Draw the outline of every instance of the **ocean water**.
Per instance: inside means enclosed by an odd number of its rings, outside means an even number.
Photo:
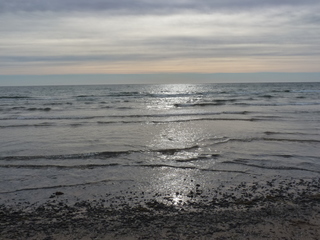
[[[151,196],[172,195],[179,196],[179,202],[186,200],[191,190],[196,188],[208,194],[216,187],[222,185],[233,186],[243,182],[266,182],[276,179],[308,179],[319,178],[320,170],[320,83],[243,83],[241,84],[199,84],[63,86],[11,87],[0,87],[0,203],[8,203],[18,201],[41,202],[52,198],[52,194],[58,191],[64,193],[63,197],[70,200],[91,200],[115,196],[131,198],[137,192]]]

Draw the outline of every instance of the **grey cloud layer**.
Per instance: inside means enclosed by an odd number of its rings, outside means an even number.
[[[101,11],[99,10],[108,11],[114,11],[126,14],[130,13],[133,14],[142,13],[147,14],[154,13],[169,14],[173,12],[189,10],[198,11],[225,11],[244,10],[269,7],[294,6],[300,6],[319,5],[319,0],[223,0],[225,1],[217,0],[164,0],[160,1],[148,0],[70,0],[57,0],[53,1],[43,0],[0,0],[0,12],[23,11]]]
[[[251,57],[255,59],[286,57],[290,58],[309,57],[320,57],[320,5],[319,1],[303,0],[278,1],[254,0],[211,1],[205,0],[192,1],[186,0],[157,1],[145,0],[118,1],[86,0],[57,0],[53,1],[41,0],[0,0],[0,71],[7,66],[41,65],[96,64],[104,64],[122,62],[146,62],[168,60],[201,59],[216,61],[220,59],[238,59]]]

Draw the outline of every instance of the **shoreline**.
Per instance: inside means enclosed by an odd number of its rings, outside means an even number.
[[[0,239],[129,239],[280,239],[316,239],[320,234],[320,178],[307,181],[301,179],[283,182],[279,185],[268,181],[265,185],[242,183],[233,188],[220,188],[216,196],[204,195],[200,187],[189,196],[187,201],[176,201],[168,196],[163,196],[159,198],[146,197],[142,200],[133,203],[126,201],[116,205],[106,204],[106,199],[99,199],[91,201],[81,201],[74,203],[68,203],[67,199],[62,199],[63,193],[55,192],[56,196],[45,203],[38,205],[31,205],[27,203],[16,203],[16,205],[0,205]]]

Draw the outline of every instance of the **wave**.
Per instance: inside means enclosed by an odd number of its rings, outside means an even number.
[[[95,95],[79,95],[74,97],[79,98],[84,98],[91,97],[95,97]]]
[[[144,97],[148,96],[151,97],[154,95],[152,94],[143,92],[135,91],[125,91],[121,92],[110,92],[106,94],[93,94],[85,95],[87,94],[78,95],[74,96],[74,98],[79,99],[94,98],[94,99],[110,97]]]
[[[215,106],[224,105],[230,102],[235,102],[238,100],[236,99],[216,99],[211,102],[207,102],[193,103],[174,104],[175,107],[193,107],[198,106],[202,107],[209,106]]]
[[[135,165],[135,167],[140,167],[157,168],[168,168],[185,169],[198,169],[197,167],[191,166],[177,166],[165,164],[143,164],[139,165]]]
[[[249,111],[224,111],[222,112],[213,112],[191,113],[183,113],[161,114],[147,114],[119,115],[115,115],[107,116],[103,115],[89,116],[20,116],[4,117],[0,118],[0,120],[80,120],[92,119],[115,118],[161,118],[178,117],[201,116],[227,115],[246,115],[250,113]],[[45,111],[50,111],[52,108],[30,108],[29,111],[34,111],[38,110]],[[113,123],[113,121],[108,121],[104,122],[100,121],[97,123]],[[132,121],[122,121],[125,123],[129,123]],[[123,122],[118,120],[117,120],[117,122]],[[187,119],[192,121],[193,119]],[[144,122],[142,121],[136,121],[139,122]],[[224,120],[225,118],[221,119]],[[208,119],[203,119],[206,120]]]
[[[265,131],[264,134],[269,135],[313,135],[318,136],[319,134],[314,133],[310,133],[294,132],[279,132],[269,131]]]
[[[307,89],[305,90],[292,90],[292,92],[297,93],[320,93],[320,90],[314,89],[316,90]]]
[[[233,161],[225,161],[221,163],[228,164],[236,164],[241,165],[258,168],[264,169],[275,170],[283,170],[305,171],[317,173],[320,173],[320,171],[308,169],[295,167],[285,166],[269,166],[261,165],[250,163],[247,162],[255,161],[257,160],[239,159],[237,159]]]
[[[0,99],[29,99],[32,97],[24,96],[0,96]]]
[[[149,124],[154,122],[146,121],[120,121],[116,120],[114,121],[98,121],[97,123],[102,125],[115,124]]]
[[[66,169],[76,169],[74,168],[81,169],[89,169],[103,167],[107,167],[118,166],[121,164],[115,163],[111,163],[109,164],[92,164],[74,165],[53,165],[45,164],[47,165],[41,164],[37,164],[39,165],[33,164],[2,164],[1,163],[0,168],[18,168],[37,169],[41,169],[45,168],[45,169],[49,168]]]
[[[6,117],[0,118],[0,120],[74,120],[89,119],[93,119],[106,118],[106,116],[49,116],[51,117],[43,116],[20,116],[16,117]]]
[[[254,99],[247,99],[247,101],[243,101],[243,99],[227,99],[225,100],[214,100],[211,102],[207,102],[187,103],[177,103],[173,105],[174,107],[178,108],[199,107],[204,107],[228,105],[245,106],[305,106],[303,105],[310,106],[315,105],[320,105],[320,102],[316,101],[296,102],[255,102]],[[267,95],[258,96],[261,98],[270,99],[275,98],[275,96],[269,95],[265,94]],[[304,99],[302,98],[295,98],[298,99]]]
[[[288,103],[245,103],[242,102],[238,103],[234,103],[234,105],[245,106],[305,106],[320,105],[320,102],[304,102]]]
[[[139,167],[156,168],[171,168],[187,170],[193,170],[209,172],[218,172],[223,173],[221,172],[228,173],[233,173],[250,174],[244,171],[232,170],[216,169],[212,169],[200,168],[192,166],[178,166],[163,164],[146,164],[144,165],[137,165],[134,167]]]
[[[22,106],[17,106],[15,107],[8,108],[4,109],[1,110],[5,111],[9,111],[7,112],[12,111],[22,110],[29,111],[50,111],[53,109],[49,107],[29,107],[29,108]],[[52,106],[68,104],[68,105],[72,105],[72,103],[44,103],[43,106]]]
[[[289,105],[294,105],[299,106],[302,105],[300,106],[307,105],[305,106],[310,105],[320,105],[320,102],[300,102],[296,103],[288,104]]]
[[[27,127],[44,127],[55,126],[55,124],[51,123],[40,123],[38,124],[22,124],[12,125],[0,126],[0,128],[12,128]]]
[[[150,150],[153,152],[158,152],[165,155],[173,155],[178,152],[191,150],[196,149],[197,149],[200,147],[197,145],[193,146],[192,146],[184,148],[176,148],[168,149],[164,149]]]
[[[45,155],[23,156],[6,156],[0,157],[0,161],[26,160],[48,159],[49,160],[56,160],[83,159],[89,159],[96,158],[103,159],[117,157],[125,155],[127,155],[135,153],[141,153],[156,152],[167,155],[172,155],[179,152],[193,150],[193,149],[197,149],[200,147],[197,145],[193,146],[189,146],[184,148],[176,148],[160,149],[138,150],[116,151],[91,152],[87,153],[68,154],[58,155]]]
[[[110,93],[106,96],[119,97],[123,97],[127,96],[125,97],[134,96],[145,96],[146,94],[142,92],[136,91],[124,91],[122,92]]]
[[[121,107],[116,107],[116,109],[120,109],[125,110],[132,109],[134,108],[130,107],[120,106]]]
[[[308,143],[319,143],[320,141],[320,140],[314,139],[296,139],[278,138],[249,138],[237,139],[233,138],[235,139],[229,139],[229,141],[242,142],[262,141],[266,141],[285,142],[291,142]]]
[[[174,160],[177,162],[192,162],[196,161],[209,160],[218,158],[221,155],[219,154],[209,154],[211,155],[202,156],[195,158],[184,159],[180,159]]]
[[[211,103],[202,103],[186,104],[174,104],[175,107],[191,107],[198,106],[202,107],[209,106],[215,106],[224,105],[224,103],[213,102]]]
[[[320,140],[312,139],[292,139],[276,138],[262,138],[263,141],[277,141],[292,142],[310,143],[319,143],[320,141]]]
[[[29,108],[26,110],[31,111],[49,111],[52,109],[48,107],[46,108]]]
[[[178,123],[187,122],[204,121],[260,121],[265,119],[257,118],[197,118],[195,119],[187,119],[175,120],[157,121],[150,121],[153,123]]]
[[[79,127],[85,125],[82,123],[73,123],[68,126],[75,127]]]
[[[320,140],[314,139],[297,139],[277,138],[233,138],[221,137],[223,138],[217,138],[207,139],[205,140],[207,145],[211,145],[224,144],[230,142],[243,142],[243,143],[259,141],[282,142],[288,142],[307,143],[319,143],[320,141]],[[294,156],[292,155],[283,155],[279,154],[281,155],[272,155],[274,156],[285,157],[289,158]]]
[[[0,168],[13,168],[36,169],[47,169],[51,168],[62,169],[84,169],[103,168],[107,168],[117,166],[125,167],[144,168],[170,168],[186,170],[193,170],[209,172],[239,173],[244,174],[250,174],[244,171],[236,170],[215,169],[201,168],[194,166],[181,166],[165,164],[149,164],[127,165],[123,165],[116,163],[111,163],[109,164],[94,164],[72,165],[41,165],[29,164],[31,165],[25,164],[12,164],[0,165]],[[115,180],[104,180],[100,181],[81,184],[67,185],[62,185],[46,187],[34,188],[26,188],[18,190],[12,191],[13,192],[18,191],[31,190],[51,188],[66,187],[71,187],[85,185],[89,185],[103,182],[108,181],[117,181]],[[0,192],[0,193],[10,193],[8,192]],[[116,180],[119,181],[125,181],[123,180]]]
[[[115,115],[109,116],[107,117],[118,118],[163,118],[168,117],[187,116],[209,116],[213,115],[232,114],[236,114],[243,115],[251,113],[248,111],[223,111],[221,112],[207,112],[189,113],[177,113],[159,114],[142,114],[136,115],[138,114],[128,115]]]
[[[259,97],[264,98],[265,98],[269,99],[274,97],[274,96],[266,94],[266,95],[259,96]]]
[[[8,156],[0,157],[0,161],[24,160],[35,160],[39,159],[58,160],[62,160],[67,159],[65,160],[74,159],[86,159],[98,157],[101,158],[106,158],[117,157],[121,155],[127,155],[134,152],[141,152],[139,151],[134,151],[128,150],[130,151],[110,151],[100,152],[82,153],[74,154],[54,155],[44,155],[24,156]]]
[[[145,97],[152,98],[177,98],[194,96],[196,97],[198,96],[209,95],[203,92],[191,92],[171,93],[164,92],[160,93],[144,92],[135,91],[129,92],[123,91],[125,92],[119,92],[111,93],[104,95],[99,95],[96,97],[131,97],[138,98],[136,97],[145,98]],[[212,92],[209,93],[212,94]]]
[[[52,102],[48,103],[43,103],[44,106],[54,106],[69,105],[73,105],[73,103],[71,102]]]
[[[170,114],[165,116],[169,119],[157,120],[146,119],[142,120],[137,119],[127,120],[119,120],[119,118],[152,118],[147,115],[124,115],[121,117],[120,115],[116,116],[52,116],[48,117],[42,116],[30,116],[8,117],[0,118],[0,121],[17,120],[24,121],[41,120],[45,121],[64,120],[72,121],[73,120],[97,120],[95,121],[85,122],[79,123],[75,121],[67,125],[63,123],[55,124],[54,122],[45,124],[22,124],[4,125],[0,126],[0,128],[28,127],[39,127],[60,126],[64,126],[79,127],[84,125],[84,123],[88,124],[109,125],[113,124],[117,125],[122,124],[159,124],[182,123],[187,123],[205,121],[244,121],[248,122],[267,121],[281,120],[281,117],[277,116],[268,116],[244,117],[209,117],[191,118],[193,116],[202,116],[211,115],[228,114],[233,115],[237,114],[242,115],[246,115],[249,113],[245,111],[241,112],[228,112],[220,113],[198,114]],[[151,115],[155,118],[164,118],[165,115]],[[274,133],[266,131],[265,135],[282,134],[280,133]],[[109,121],[98,120],[101,119],[107,119],[110,118],[117,118]],[[171,120],[170,117],[182,117],[180,118],[176,118]],[[317,135],[315,134],[303,134],[306,135]],[[271,141],[273,139],[263,139]],[[277,140],[281,142],[281,139]],[[189,116],[190,118],[185,118]]]
[[[288,89],[284,89],[286,90],[273,90],[270,92],[281,93],[289,93],[292,91]]]
[[[122,124],[157,124],[180,123],[197,122],[202,121],[252,121],[250,122],[257,121],[264,121],[269,119],[255,118],[195,118],[193,119],[188,119],[166,120],[159,121],[155,120],[151,121],[145,120],[121,121],[116,120],[112,121],[98,121],[95,123],[102,125],[117,124],[115,125]],[[0,119],[1,120],[73,120],[71,119],[78,120],[82,120],[93,119],[92,117],[76,118],[54,118],[34,117],[29,117],[25,118],[13,118],[15,119],[9,118],[4,118]],[[0,128],[4,128],[27,127],[44,127],[57,126],[56,124],[52,123],[49,123],[45,124],[24,124],[8,125],[4,125],[0,126]],[[84,123],[72,123],[68,126],[75,127],[79,127],[84,125]],[[88,122],[88,124],[94,124],[89,122]]]
[[[274,159],[274,157],[284,158],[288,159],[288,158],[305,159],[305,158],[312,159],[316,161],[320,160],[320,157],[317,157],[309,155],[305,155],[301,156],[302,155],[288,154],[252,154],[252,156],[259,157],[272,157],[270,158]]]
[[[6,191],[0,192],[0,194],[5,194],[18,192],[25,191],[41,190],[50,189],[63,188],[74,187],[90,185],[98,184],[106,182],[125,182],[129,181],[132,182],[133,180],[124,179],[120,180],[112,179],[106,179],[98,181],[84,183],[72,184],[57,185],[51,186],[36,187],[30,188],[23,188],[11,191]]]

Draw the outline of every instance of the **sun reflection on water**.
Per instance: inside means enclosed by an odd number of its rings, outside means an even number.
[[[163,126],[158,135],[154,137],[151,143],[151,147],[155,149],[173,149],[180,150],[186,148],[192,148],[192,147],[196,148],[197,144],[197,130],[192,128],[186,128],[185,124],[181,124],[177,123],[176,124],[172,124],[164,125]]]
[[[150,186],[153,191],[159,193],[166,193],[165,201],[168,205],[179,206],[183,205],[189,201],[188,193],[196,188],[194,178],[196,174],[201,174],[192,161],[192,159],[198,159],[201,147],[199,143],[200,139],[203,138],[203,132],[191,122],[186,122],[168,121],[168,123],[158,125],[157,132],[155,131],[148,147],[157,150],[158,153],[151,164],[164,165],[155,172],[150,180]],[[196,85],[161,85],[154,89],[153,94],[162,94],[160,99],[156,98],[154,104],[156,104],[158,111],[164,110],[164,113],[168,113],[168,106],[178,103],[183,103],[193,101],[190,92],[196,92]],[[182,117],[177,114],[173,116],[169,114],[161,120],[172,120],[176,117]],[[175,113],[179,113],[179,109],[172,109]],[[194,110],[188,109],[189,113]],[[148,107],[155,108],[153,105]]]
[[[179,84],[173,84],[171,85],[156,85],[151,87],[153,88],[149,90],[151,95],[155,96],[154,97],[152,101],[147,103],[149,104],[145,107],[148,109],[165,110],[171,109],[175,109],[177,104],[182,104],[194,102],[197,99],[194,94],[195,93],[197,88],[193,85]]]

